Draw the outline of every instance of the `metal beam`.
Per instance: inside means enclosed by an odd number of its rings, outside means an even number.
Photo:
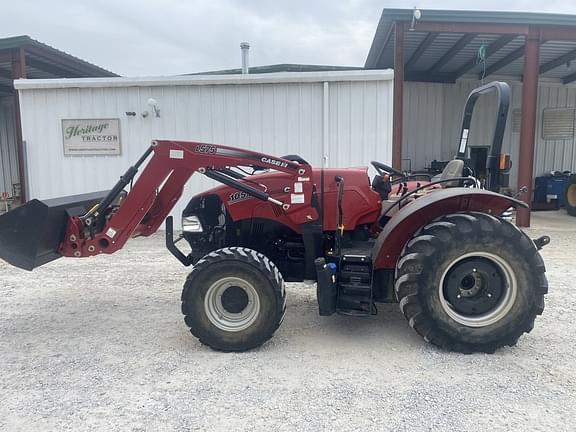
[[[435,73],[431,74],[425,71],[423,72],[405,72],[405,81],[419,82],[438,83],[447,83],[451,84],[455,83],[455,81],[452,74],[446,73]]]
[[[394,168],[401,170],[402,149],[403,139],[403,98],[404,76],[404,23],[397,22],[395,26],[394,57],[394,75],[393,98],[393,123],[392,164]]]
[[[539,71],[540,74],[544,74],[544,73],[554,69],[576,59],[576,48],[567,53],[540,66]]]
[[[5,94],[10,95],[14,92],[14,88],[10,86],[2,85],[0,85],[0,93],[4,93]]]
[[[541,35],[542,39],[546,40],[563,41],[576,41],[576,31],[575,27],[571,26],[541,26]]]
[[[520,58],[524,55],[525,46],[523,45],[490,66],[486,68],[485,75],[486,76],[492,75],[495,72],[505,67],[516,60]],[[481,73],[478,78],[481,79],[482,75]]]
[[[10,50],[6,49],[2,50],[0,50],[0,62],[5,63],[10,63],[12,59],[12,55]]]
[[[424,40],[422,42],[417,48],[412,55],[406,64],[404,68],[408,71],[419,59],[422,55],[434,41],[438,35],[438,33],[428,33]]]
[[[6,70],[2,69],[0,69],[0,78],[7,79],[12,79],[12,75],[11,71]]]
[[[514,35],[503,35],[490,44],[486,49],[486,57],[487,59],[517,37]],[[476,57],[472,58],[461,67],[453,73],[453,78],[457,79],[466,73],[477,65],[477,61]]]
[[[525,46],[523,45],[512,52],[486,69],[485,76],[488,76],[501,69],[523,56],[525,51]],[[548,41],[542,39],[539,44],[542,45]],[[482,79],[482,74],[479,74],[479,79]]]
[[[28,56],[26,60],[28,66],[51,74],[57,77],[68,78],[83,77],[84,75],[78,72],[71,71],[67,68],[58,66],[38,59],[37,58]]]
[[[461,51],[465,46],[473,40],[477,36],[474,34],[465,34],[428,70],[428,73],[432,74],[439,70]]]
[[[576,81],[576,73],[572,73],[572,74],[566,76],[562,78],[563,84],[567,84]]]
[[[64,70],[71,71],[77,74],[76,76],[82,77],[93,76],[99,76],[94,74],[94,71],[87,71],[86,66],[72,59],[65,58],[59,57],[57,60],[59,67]],[[42,63],[47,64],[46,60],[49,60],[49,57],[47,57],[45,52],[32,46],[26,49],[26,50],[29,55],[28,57],[30,61],[33,54],[35,60]]]
[[[533,185],[533,173],[535,138],[535,132],[537,116],[537,98],[538,88],[539,66],[540,34],[539,29],[535,28],[531,28],[530,34],[526,38],[526,43],[522,92],[521,115],[521,123],[519,153],[518,170],[518,188],[526,186],[528,190],[524,198],[531,208]],[[517,225],[523,227],[530,227],[530,209],[522,208],[518,208],[516,220]]]
[[[25,52],[22,48],[12,49],[11,79],[15,79],[26,78],[26,59]]]
[[[424,21],[415,23],[415,30],[419,32],[452,33],[461,33],[465,34],[470,33],[476,34],[525,35],[528,33],[528,25],[479,23],[462,23],[440,22]],[[573,27],[571,32],[574,32]]]
[[[391,25],[385,38],[384,43],[382,46],[378,55],[375,63],[377,69],[379,66],[380,60],[393,35],[395,31],[396,23],[392,24],[394,25]]]
[[[25,203],[27,199],[27,181],[25,167],[25,159],[24,145],[22,133],[22,127],[19,96],[17,91],[14,91],[13,96],[14,104],[16,137],[18,165],[18,170],[21,193],[20,199],[22,203]],[[12,50],[12,78],[15,79],[26,78],[26,54],[23,48],[20,48]]]

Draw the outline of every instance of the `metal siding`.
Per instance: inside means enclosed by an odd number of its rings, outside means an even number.
[[[368,166],[371,160],[377,160],[391,165],[392,146],[392,81],[366,81],[364,82],[345,82],[329,83],[328,107],[329,113],[329,131],[327,147],[327,167]]]
[[[466,81],[462,80],[453,85],[447,84],[405,83],[405,117],[403,151],[403,157],[413,158],[412,167],[416,170],[425,169],[433,159],[444,160],[451,159],[455,154],[461,126],[463,108],[469,92],[480,84],[475,81]],[[576,171],[576,139],[543,141],[541,131],[543,110],[547,108],[576,108],[576,87],[566,86],[545,82],[540,84],[537,115],[534,172],[535,176],[543,175],[552,170],[565,170]],[[481,145],[491,143],[494,127],[497,100],[495,95],[479,99],[476,105],[469,138],[469,145]],[[503,152],[510,153],[513,163],[510,176],[510,186],[516,190],[519,155],[519,133],[512,131],[512,110],[521,108],[522,87],[520,83],[511,83],[512,91],[509,115],[503,143]],[[438,106],[438,100],[443,100],[442,105]]]
[[[367,165],[372,158],[391,163],[392,95],[392,82],[388,74],[380,80],[328,82],[328,106],[324,107],[324,82],[291,82],[207,85],[170,85],[82,88],[20,89],[23,132],[27,147],[31,197],[43,199],[110,188],[127,167],[136,161],[152,139],[176,139],[206,141],[251,149],[275,155],[299,154],[315,166],[322,166],[324,129],[328,135],[326,150],[328,166]],[[122,154],[118,156],[64,157],[61,130],[61,118],[107,118],[120,118]],[[178,216],[191,196],[214,185],[213,181],[196,173],[185,187],[183,196],[171,214]],[[162,117],[141,118],[141,111],[150,110],[146,103],[151,96],[158,101]],[[329,124],[324,128],[323,121],[325,108],[328,112]],[[127,111],[137,111],[137,117],[125,116]]]
[[[424,52],[416,65],[415,70],[426,71],[432,67],[444,54],[452,48],[463,35],[464,34],[452,33],[439,33],[433,43]]]
[[[13,191],[13,184],[19,183],[19,179],[17,155],[17,148],[15,122],[13,98],[7,97],[5,98],[0,98],[0,193],[6,192],[12,195]]]
[[[568,140],[574,138],[574,130],[575,110],[572,108],[549,108],[543,110],[542,129],[542,135],[543,139],[548,140],[556,139],[561,140]]]
[[[402,159],[409,159],[413,170],[419,170],[429,165],[432,160],[441,158],[437,155],[443,154],[442,128],[443,108],[443,85],[412,82],[407,82],[405,85],[403,125],[403,143]]]
[[[575,138],[563,140],[544,140],[542,137],[542,124],[543,110],[549,108],[576,108],[576,89],[573,87],[554,85],[541,86],[539,90],[539,100],[538,119],[536,135],[535,166],[534,175],[542,175],[553,170],[565,170],[576,171],[575,148],[576,142]]]

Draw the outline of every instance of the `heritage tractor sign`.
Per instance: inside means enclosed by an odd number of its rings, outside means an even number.
[[[120,130],[120,123],[119,119],[62,119],[62,131],[64,150],[64,156],[85,156],[108,155],[121,155]]]

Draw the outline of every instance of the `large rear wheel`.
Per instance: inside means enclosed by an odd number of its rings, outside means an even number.
[[[251,249],[234,247],[218,249],[210,253],[196,263],[185,284],[182,295],[182,311],[192,334],[205,344],[215,349],[225,351],[245,351],[260,345],[270,338],[282,322],[286,308],[286,296],[283,278],[274,264],[265,256]]]
[[[428,341],[445,349],[463,352],[494,352],[497,348],[507,345],[514,345],[522,334],[532,330],[536,316],[542,313],[544,306],[544,296],[548,288],[543,261],[534,244],[523,232],[508,222],[483,213],[461,213],[446,216],[426,226],[409,241],[398,263],[396,274],[395,290],[403,313],[411,326]]]

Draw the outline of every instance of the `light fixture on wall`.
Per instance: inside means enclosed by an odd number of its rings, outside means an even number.
[[[156,99],[152,98],[149,98],[147,102],[148,106],[150,106],[155,116],[155,117],[159,118],[160,116],[160,110],[157,103]]]

